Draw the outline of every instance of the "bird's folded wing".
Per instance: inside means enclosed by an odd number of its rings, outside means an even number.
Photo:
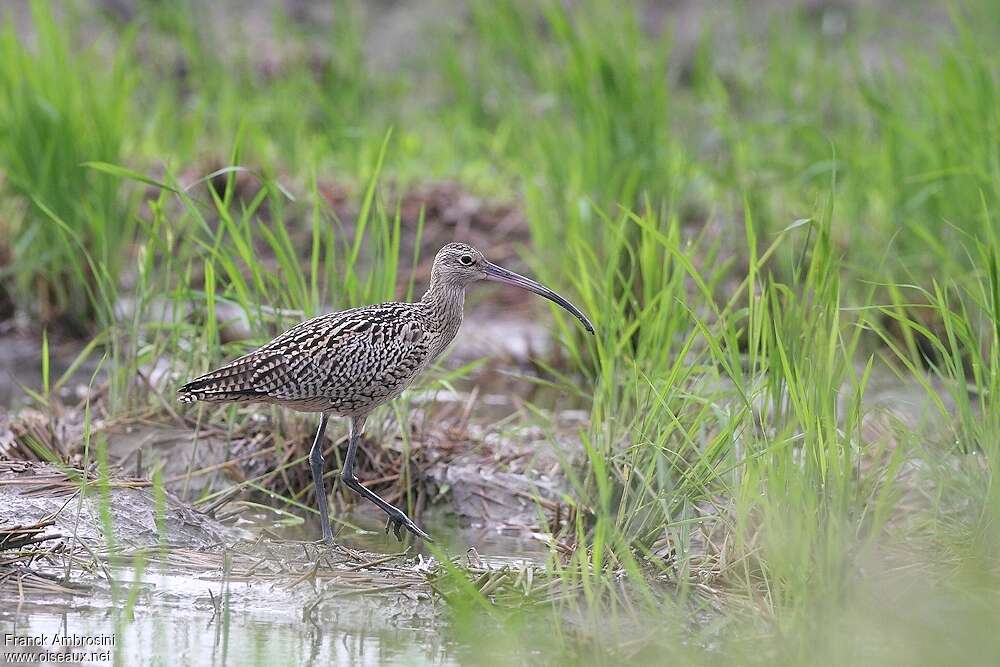
[[[377,309],[346,311],[323,322],[320,318],[309,326],[299,325],[253,353],[254,369],[250,385],[257,391],[280,400],[297,400],[326,396],[343,396],[382,385],[389,388],[411,376],[422,361],[422,327],[415,321],[400,322],[389,319]]]

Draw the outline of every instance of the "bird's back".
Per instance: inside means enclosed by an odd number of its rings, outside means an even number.
[[[444,347],[439,331],[424,304],[391,302],[346,310],[318,317],[299,324],[257,349],[220,368],[188,382],[178,392],[179,401],[272,402],[303,411],[322,411],[345,415],[362,414],[399,395]]]

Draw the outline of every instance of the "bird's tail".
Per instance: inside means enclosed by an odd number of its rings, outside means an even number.
[[[178,402],[189,403],[197,401],[217,401],[221,402],[250,401],[260,398],[262,392],[254,388],[253,383],[254,364],[247,360],[238,359],[234,362],[189,381],[179,388],[177,394]]]

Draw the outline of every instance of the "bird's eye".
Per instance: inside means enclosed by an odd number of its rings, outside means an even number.
[[[461,256],[459,260],[463,265],[467,266],[471,266],[473,263],[473,259],[471,255],[466,254]]]

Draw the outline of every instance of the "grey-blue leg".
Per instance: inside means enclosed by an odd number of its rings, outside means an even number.
[[[342,473],[342,480],[347,487],[371,501],[388,515],[386,532],[392,529],[398,540],[402,540],[401,529],[405,528],[425,541],[433,541],[428,534],[421,529],[403,512],[387,502],[370,490],[360,484],[354,472],[354,465],[358,446],[367,416],[353,417],[350,424],[349,444]]]
[[[328,413],[322,413],[320,421],[309,455],[315,490],[321,518],[323,534],[323,541],[327,544],[333,544],[333,535],[329,519],[328,502],[323,476],[325,467],[321,443],[328,421]]]

